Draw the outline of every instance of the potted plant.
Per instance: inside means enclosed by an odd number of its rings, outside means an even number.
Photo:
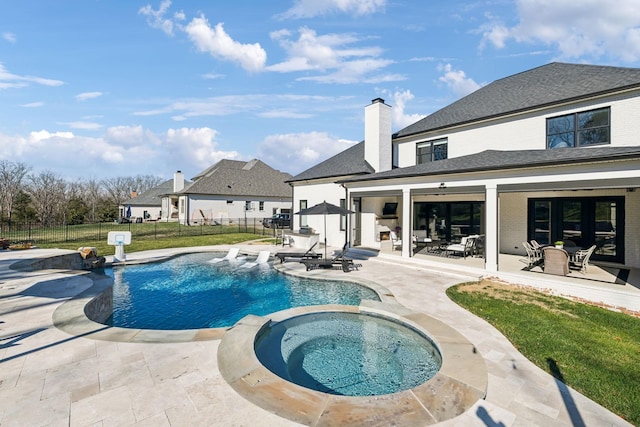
[[[565,242],[561,241],[556,241],[555,243],[555,247],[561,249],[563,249],[563,243]]]

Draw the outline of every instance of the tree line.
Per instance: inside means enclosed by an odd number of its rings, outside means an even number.
[[[76,224],[112,221],[118,218],[118,208],[125,200],[130,199],[133,192],[141,193],[160,184],[163,179],[149,175],[140,175],[129,177],[118,177],[99,180],[92,178],[84,180],[68,181],[50,170],[34,173],[31,167],[24,163],[0,160],[0,222],[15,222],[36,221],[46,226],[54,224]]]

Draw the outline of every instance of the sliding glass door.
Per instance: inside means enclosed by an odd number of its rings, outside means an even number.
[[[565,245],[569,245],[587,248],[595,244],[596,249],[591,259],[624,263],[624,197],[595,197],[593,198],[565,198],[529,199],[528,225],[528,239],[534,239],[543,244],[551,244],[556,241],[563,241]]]

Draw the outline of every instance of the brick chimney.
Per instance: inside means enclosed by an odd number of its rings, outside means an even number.
[[[173,192],[175,193],[180,191],[185,188],[184,187],[185,185],[184,174],[179,170],[174,173],[173,184]]]
[[[136,198],[138,196],[138,192],[135,190],[133,190],[130,195],[131,198]]]
[[[377,98],[372,100],[371,104],[365,107],[365,151],[364,156],[366,161],[374,168],[375,172],[380,172],[392,169],[391,119],[392,113],[391,107],[385,104],[383,99]]]

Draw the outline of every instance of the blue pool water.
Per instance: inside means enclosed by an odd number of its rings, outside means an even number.
[[[408,326],[382,317],[348,312],[319,312],[290,318],[280,322],[273,323],[259,334],[255,343],[256,355],[263,365],[280,377],[301,386],[331,394],[351,396],[365,396],[389,394],[416,387],[435,376],[442,364],[441,355],[431,340]]]
[[[206,262],[221,254],[200,253],[180,256],[163,262],[128,266],[105,269],[105,273],[114,278],[113,296],[114,302],[113,314],[106,323],[111,326],[141,329],[163,329],[172,330],[229,327],[248,314],[263,315],[294,307],[323,304],[358,305],[362,299],[379,300],[377,294],[370,289],[353,283],[306,279],[285,275],[270,268],[255,267],[247,269],[225,262],[214,264]]]

